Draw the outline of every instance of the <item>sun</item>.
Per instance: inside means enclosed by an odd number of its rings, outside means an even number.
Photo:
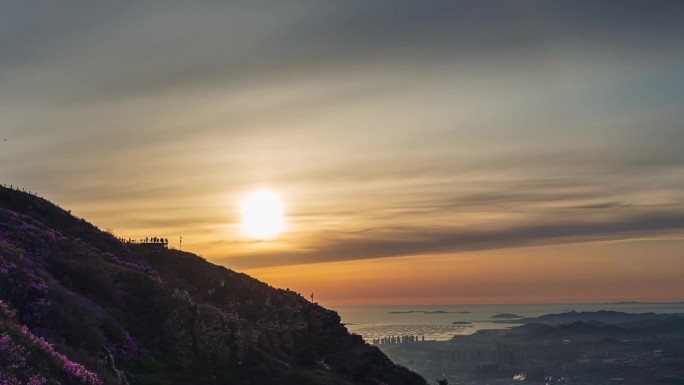
[[[285,222],[284,215],[284,208],[280,197],[274,192],[270,190],[259,190],[250,193],[243,199],[240,205],[240,210],[242,221],[242,227],[248,237],[255,239],[272,239],[277,237],[284,229]]]

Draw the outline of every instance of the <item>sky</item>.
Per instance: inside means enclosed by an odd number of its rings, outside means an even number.
[[[121,237],[161,236],[182,247],[213,262],[254,276],[276,286],[315,294],[323,305],[591,302],[631,300],[684,301],[684,42],[684,3],[677,1],[280,1],[123,1],[111,2],[0,1],[0,182],[28,188]],[[240,227],[239,202],[251,191],[269,188],[282,198],[287,229],[275,240],[249,240]]]

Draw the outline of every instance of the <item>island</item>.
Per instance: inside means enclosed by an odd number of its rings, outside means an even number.
[[[502,314],[497,314],[492,316],[491,318],[494,319],[519,319],[524,318],[518,315],[510,313],[500,313]]]
[[[437,310],[433,311],[413,310],[409,310],[405,311],[391,311],[386,314],[413,314],[415,313],[420,314],[469,314],[472,312],[468,311],[451,311]]]

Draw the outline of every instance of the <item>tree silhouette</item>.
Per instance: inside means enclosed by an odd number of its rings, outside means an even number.
[[[439,379],[437,382],[438,385],[449,385],[449,383],[447,379],[446,378],[441,378],[443,379]]]

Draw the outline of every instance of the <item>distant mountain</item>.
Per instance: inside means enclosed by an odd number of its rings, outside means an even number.
[[[568,324],[563,324],[554,326],[541,324],[528,324],[511,330],[511,335],[529,339],[546,339],[550,338],[559,339],[578,337],[612,338],[621,337],[630,334],[629,330],[610,325],[601,326],[579,321]]]
[[[555,314],[550,314],[537,317],[518,319],[512,322],[519,323],[532,323],[552,325],[558,324],[578,322],[593,323],[611,325],[627,325],[634,322],[636,326],[641,322],[656,321],[666,319],[670,317],[684,317],[683,313],[676,314],[646,313],[629,313],[613,311],[601,310],[600,311],[584,312],[579,312],[573,311]],[[510,322],[508,321],[497,321],[500,322]]]
[[[684,316],[679,314],[664,314],[654,318],[653,313],[644,313],[646,318],[618,325],[602,323],[597,321],[575,320],[571,322],[554,324],[546,323],[527,323],[523,325],[501,330],[481,330],[470,336],[456,336],[453,340],[488,340],[525,342],[533,342],[567,340],[583,340],[594,341],[608,339],[650,338],[655,339],[665,336],[684,338]],[[548,320],[553,319],[561,319],[565,320],[569,318],[552,317],[556,314],[537,318]],[[630,314],[631,316],[637,317],[641,314]]]
[[[510,313],[500,313],[502,314],[497,314],[492,316],[491,318],[494,319],[521,319],[522,317],[518,315]]]
[[[127,244],[45,200],[29,194],[0,187],[0,383],[22,384],[153,385],[174,384],[195,385],[244,384],[425,385],[425,380],[406,369],[393,364],[380,350],[367,344],[358,336],[350,335],[335,312],[311,303],[295,292],[273,288],[246,275],[212,264],[193,254],[164,248],[163,244],[143,245]]]
[[[608,302],[603,304],[606,305],[637,305],[644,304],[649,305],[649,304],[670,305],[684,305],[684,302],[653,302],[631,301],[622,301],[620,302]]]
[[[386,314],[469,314],[472,312],[468,311],[451,311],[437,310],[433,311],[417,310],[409,310],[405,311],[391,311]]]

